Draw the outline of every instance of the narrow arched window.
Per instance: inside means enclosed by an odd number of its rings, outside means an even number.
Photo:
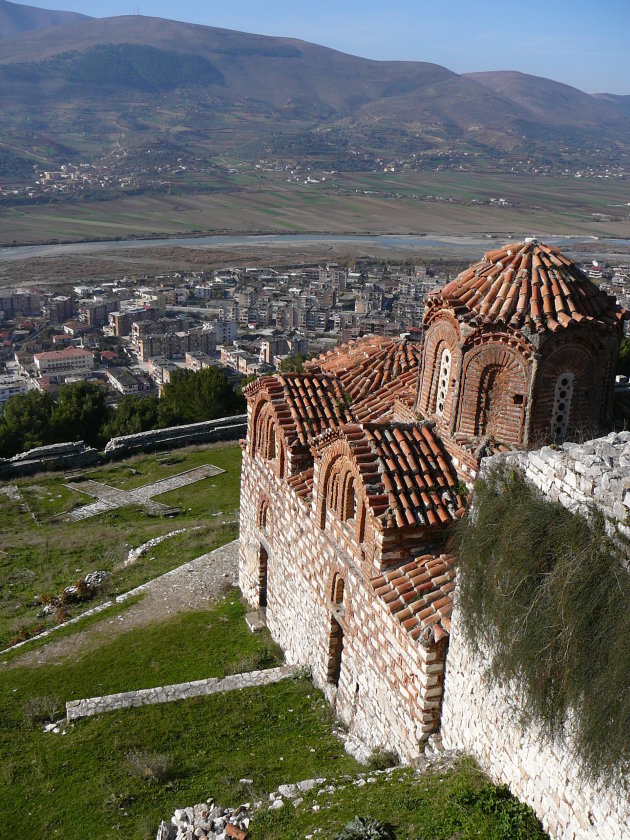
[[[440,362],[438,377],[438,381],[435,411],[438,416],[442,415],[444,411],[448,389],[451,365],[451,351],[446,347],[442,352]]]
[[[557,441],[563,441],[566,436],[568,428],[573,387],[574,374],[568,371],[563,373],[557,378],[554,395],[554,399],[552,415],[552,437]]]
[[[357,503],[354,485],[354,478],[349,474],[346,479],[342,501],[339,512],[341,520],[354,520],[356,515],[356,509]]]

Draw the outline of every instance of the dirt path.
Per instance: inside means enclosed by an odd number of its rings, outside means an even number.
[[[50,642],[42,647],[28,651],[8,663],[4,667],[24,666],[58,662],[74,656],[79,656],[132,629],[159,621],[181,612],[191,611],[205,608],[227,588],[238,583],[238,539],[139,586],[129,594],[140,592],[144,595],[141,601],[118,615],[101,621],[87,629],[56,640],[52,638]]]

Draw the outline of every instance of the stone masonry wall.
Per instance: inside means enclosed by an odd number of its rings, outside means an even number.
[[[627,548],[630,537],[630,432],[625,431],[608,435],[582,444],[565,443],[560,447],[546,446],[537,451],[517,452],[495,456],[484,461],[484,469],[488,469],[502,460],[520,469],[528,480],[553,501],[558,501],[570,510],[579,512],[589,518],[594,508],[604,514],[608,532]]]
[[[579,770],[567,742],[549,742],[534,725],[524,726],[521,720],[522,707],[513,686],[500,684],[488,685],[483,679],[483,666],[467,645],[461,631],[461,613],[456,605],[452,617],[451,634],[445,676],[445,692],[442,712],[441,735],[444,748],[462,751],[474,757],[482,768],[495,782],[507,784],[515,795],[533,808],[553,840],[628,840],[630,824],[630,806],[627,790],[612,790],[586,783],[579,775]]]
[[[113,438],[107,443],[104,453],[105,457],[112,459],[126,457],[137,452],[174,448],[196,444],[227,440],[236,440],[245,435],[247,430],[247,414],[242,414],[198,423],[178,426],[144,432]]]
[[[427,649],[412,640],[367,583],[358,565],[361,551],[349,533],[344,538],[337,529],[333,538],[329,536],[333,523],[329,520],[324,531],[317,525],[313,506],[300,500],[277,475],[272,463],[244,452],[241,483],[240,586],[245,597],[254,607],[259,605],[260,583],[259,568],[261,547],[268,553],[266,622],[273,638],[283,647],[288,663],[310,666],[315,684],[321,688],[354,737],[362,741],[368,750],[381,748],[395,750],[405,761],[413,760],[422,750],[421,744],[437,726],[442,692],[444,646],[436,645]],[[333,617],[343,629],[343,648],[338,685],[330,681],[330,651]],[[343,607],[335,612],[331,604],[334,574],[340,574],[344,581]],[[259,527],[259,511],[263,499],[268,504],[266,527]]]
[[[514,794],[532,806],[554,840],[623,840],[630,836],[630,818],[629,779],[621,780],[616,790],[586,783],[581,777],[568,740],[549,742],[535,726],[524,726],[520,716],[523,709],[514,686],[498,684],[490,685],[483,679],[483,666],[467,645],[461,630],[461,614],[457,602],[453,614],[446,670],[441,729],[442,740],[446,748],[463,750],[475,757],[481,766],[495,781],[508,784]],[[504,460],[520,468],[528,479],[550,498],[588,515],[594,505],[602,510],[610,527],[620,539],[628,534],[628,518],[630,511],[630,432],[611,435],[579,445],[566,443],[560,448],[545,447],[538,451],[495,456],[484,461],[481,473]],[[629,644],[630,640],[625,639],[610,643]]]

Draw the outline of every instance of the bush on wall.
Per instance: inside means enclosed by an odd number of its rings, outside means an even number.
[[[477,653],[490,650],[488,673],[493,679],[515,679],[524,693],[526,711],[552,735],[562,734],[570,717],[581,765],[586,776],[609,780],[630,769],[630,577],[625,556],[606,535],[601,517],[594,515],[591,521],[539,496],[518,473],[503,465],[476,482],[473,510],[454,529],[459,560],[458,585],[465,634]]]

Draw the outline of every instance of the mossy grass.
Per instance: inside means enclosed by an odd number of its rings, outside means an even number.
[[[410,768],[396,769],[386,774],[365,774],[362,786],[357,785],[358,779],[330,780],[335,790],[305,794],[303,802],[296,807],[286,806],[280,810],[263,812],[255,817],[251,826],[251,840],[297,840],[309,835],[328,840],[344,837],[376,837],[385,835],[342,832],[358,816],[368,825],[383,825],[394,840],[471,840],[478,837],[487,840],[542,840],[547,837],[531,810],[514,798],[504,786],[497,787],[490,783],[471,760],[467,759],[448,770],[432,770],[418,777]]]
[[[454,528],[458,559],[459,595],[465,632],[475,651],[490,650],[489,678],[516,681],[524,694],[524,709],[551,736],[571,729],[580,766],[586,778],[611,780],[630,769],[630,581],[625,554],[607,537],[602,519],[594,512],[591,521],[541,497],[518,472],[502,466],[476,482],[473,510]]]

